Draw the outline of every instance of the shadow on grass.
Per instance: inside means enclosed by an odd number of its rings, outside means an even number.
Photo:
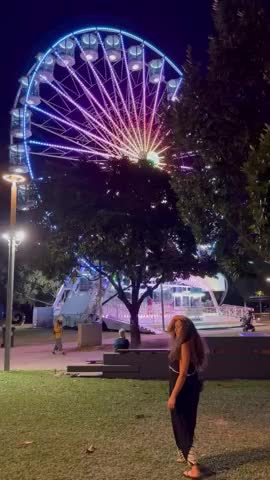
[[[229,451],[216,455],[204,457],[202,463],[211,469],[215,470],[211,473],[219,474],[231,470],[240,466],[255,463],[259,461],[269,460],[270,456],[270,446],[267,448],[248,448],[240,450],[234,451],[235,450]]]

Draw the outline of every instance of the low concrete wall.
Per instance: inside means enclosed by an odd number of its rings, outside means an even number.
[[[270,337],[208,337],[206,340],[210,351],[208,365],[204,373],[205,379],[270,379]],[[121,372],[117,373],[117,365],[130,365],[138,367],[138,371],[137,378],[146,379],[168,379],[168,350],[139,350],[129,351],[125,353],[104,353],[104,364],[109,365],[116,365],[114,377],[121,377]],[[109,376],[113,376],[113,371],[111,371]]]
[[[100,346],[102,343],[102,327],[101,323],[97,322],[93,323],[83,324],[78,324],[78,345],[79,347]]]
[[[168,379],[168,350],[139,350],[137,351],[132,351],[124,353],[104,353],[104,364],[116,365],[130,365],[138,367],[138,374],[137,378],[146,379]]]
[[[248,379],[270,379],[270,337],[247,336],[241,337],[218,337],[220,338],[208,337],[207,342],[210,350],[209,363],[205,373],[206,378],[215,379],[237,378]]]

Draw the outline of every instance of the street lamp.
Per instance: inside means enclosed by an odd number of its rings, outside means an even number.
[[[16,217],[17,195],[17,184],[25,182],[25,177],[17,174],[7,174],[3,175],[3,179],[11,184],[11,193],[10,216],[10,230],[8,234],[4,234],[3,237],[8,240],[9,253],[8,258],[8,271],[7,294],[5,333],[5,345],[4,368],[5,371],[10,371],[10,357],[11,335],[13,312],[13,301],[14,279],[15,253],[16,247],[23,240],[23,232],[16,232]]]

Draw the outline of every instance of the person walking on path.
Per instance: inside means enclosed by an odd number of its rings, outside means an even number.
[[[196,457],[196,453],[194,447],[194,434],[196,425],[197,411],[202,384],[198,373],[205,364],[206,354],[202,340],[196,328],[191,320],[186,317],[179,315],[175,315],[170,322],[167,330],[171,335],[173,339],[172,347],[169,355],[170,389],[170,395],[167,405],[171,412],[171,416],[173,431],[179,455],[176,462],[182,463],[187,462],[190,467],[183,475],[188,478],[194,479],[198,479],[202,477],[202,473]]]
[[[60,353],[64,354],[62,342],[63,329],[62,322],[62,318],[63,317],[59,316],[54,326],[53,330],[55,338],[55,343],[54,348],[52,352],[54,355],[57,351]]]

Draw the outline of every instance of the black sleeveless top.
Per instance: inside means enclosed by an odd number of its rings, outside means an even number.
[[[169,368],[171,372],[176,374],[179,375],[179,362],[178,360],[174,360],[174,361],[169,362]],[[191,362],[190,362],[187,375],[188,376],[194,375],[197,371],[195,365]]]

